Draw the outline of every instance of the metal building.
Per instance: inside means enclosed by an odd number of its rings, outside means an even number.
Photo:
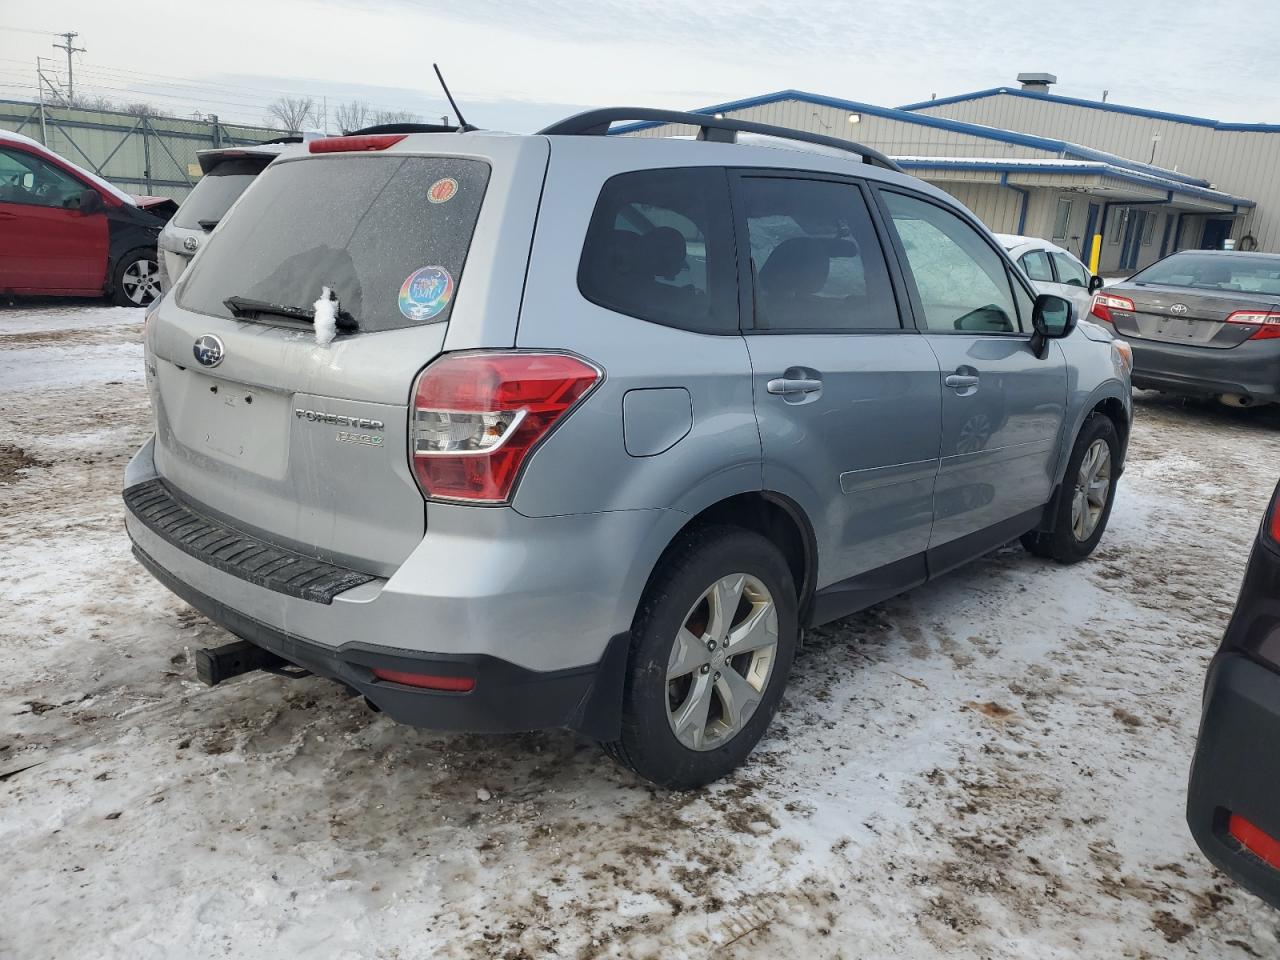
[[[1092,236],[1102,236],[1100,270],[1105,273],[1130,272],[1180,248],[1222,245],[1229,238],[1241,247],[1280,251],[1280,126],[1229,124],[1060,97],[1046,93],[1052,75],[1023,75],[1029,89],[1001,88],[894,109],[793,90],[702,108],[699,112],[732,116],[856,140],[895,157],[904,168],[955,195],[994,231],[1040,236],[1073,250],[1088,263]],[[694,129],[667,124],[633,124],[616,132],[647,137],[692,134]]]

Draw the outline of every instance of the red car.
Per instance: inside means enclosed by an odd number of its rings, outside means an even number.
[[[29,137],[0,130],[0,294],[47,295],[95,297],[108,296],[120,306],[146,306],[161,294],[156,248],[157,235],[176,208],[174,201],[162,198],[129,196],[99,177],[72,164]]]

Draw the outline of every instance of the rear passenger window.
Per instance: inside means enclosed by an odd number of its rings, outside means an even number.
[[[932,332],[1016,332],[1021,329],[1005,262],[975,228],[960,217],[937,204],[907,195],[885,191],[883,196],[907,259],[924,313],[927,328]]]
[[[741,180],[742,199],[747,225],[754,282],[755,329],[774,331],[852,331],[900,329],[899,316],[883,252],[861,190],[853,184],[814,180],[751,177]]]
[[[1086,269],[1072,257],[1065,254],[1054,252],[1052,257],[1057,270],[1059,282],[1065,284],[1082,287],[1088,287],[1088,275]]]
[[[701,333],[738,333],[736,268],[726,174],[721,168],[701,167],[641,171],[614,176],[604,184],[590,223],[579,266],[578,283],[583,296],[602,307],[649,321]]]
[[[1043,251],[1036,250],[1026,253],[1019,261],[1030,279],[1039,282],[1053,282],[1054,278],[1048,255]]]

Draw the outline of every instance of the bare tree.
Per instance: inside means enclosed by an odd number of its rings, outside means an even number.
[[[281,97],[272,102],[268,107],[267,120],[277,122],[288,132],[300,132],[308,120],[314,119],[316,111],[316,104],[313,97]]]
[[[421,122],[421,118],[416,114],[409,111],[397,110],[375,110],[372,114],[372,120],[374,124],[413,123]]]
[[[86,95],[82,94],[73,97],[69,100],[69,105],[78,109],[113,112],[120,109],[111,99],[98,95]]]
[[[125,105],[121,108],[123,112],[136,117],[143,117],[154,118],[168,116],[165,112],[146,102],[136,102]]]
[[[371,109],[366,101],[354,99],[346,103],[339,104],[334,111],[335,120],[340,131],[346,133],[370,125]]]

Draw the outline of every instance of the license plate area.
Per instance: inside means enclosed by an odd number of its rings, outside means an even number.
[[[252,387],[160,361],[157,365],[157,378],[164,410],[176,438],[193,453],[234,466],[239,470],[274,479],[284,478],[287,470],[289,449],[289,399],[282,394],[258,387]]]

